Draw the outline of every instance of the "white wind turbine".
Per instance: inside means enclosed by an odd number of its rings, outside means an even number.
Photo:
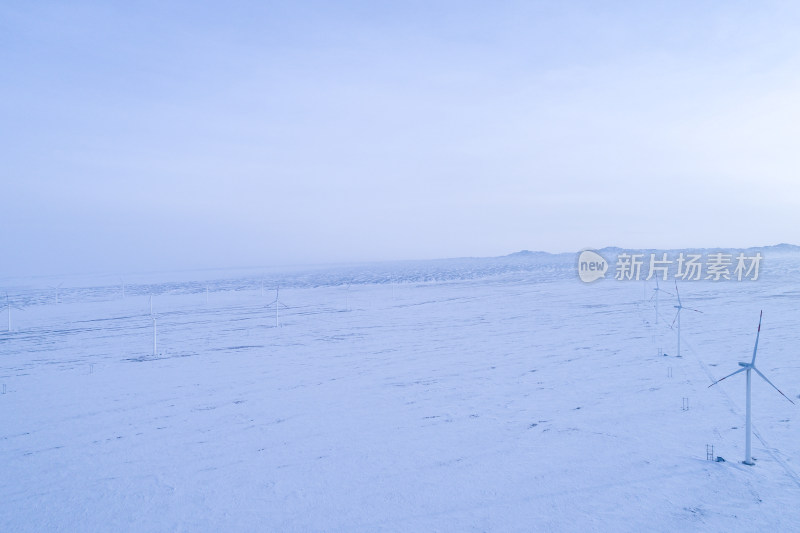
[[[653,289],[654,293],[651,298],[651,302],[655,298],[655,324],[658,325],[658,320],[659,312],[658,314],[659,300],[659,293],[662,292],[668,295],[672,296],[670,293],[660,288],[658,284],[658,278],[656,278],[656,287]]]
[[[49,288],[54,290],[55,292],[55,303],[58,304],[60,303],[59,294],[60,290],[63,285],[63,282],[57,285],[53,286],[49,286]]]
[[[681,311],[684,309],[700,313],[703,312],[695,309],[682,306],[678,289],[677,283],[676,281],[675,285],[678,302],[678,306],[674,306],[677,310],[676,316],[671,326],[672,328],[677,320],[677,356],[680,357],[681,341],[681,319],[680,321]]]
[[[745,459],[742,463],[753,466],[751,451],[751,435],[752,431],[751,422],[751,370],[753,370],[785,398],[793,404],[795,403],[774,385],[768,378],[755,367],[755,363],[763,313],[762,311],[759,318],[759,322],[755,344],[751,363],[739,362],[739,364],[742,368],[712,383],[709,388],[714,385],[725,379],[741,372],[746,371],[746,440]]]
[[[157,316],[153,312],[153,297],[154,296],[150,295],[150,316],[152,320],[153,328],[153,356],[157,356]]]
[[[269,307],[274,304],[276,309],[275,310],[275,327],[278,328],[279,326],[279,310],[282,305],[286,309],[290,308],[279,300],[279,285],[276,289],[276,298],[266,306]]]
[[[153,356],[157,356],[157,318],[155,315],[151,315],[152,322],[153,326]]]
[[[8,293],[6,291],[6,303],[0,309],[7,309],[8,313],[8,327],[7,331],[10,332],[12,331],[11,316],[12,312],[12,308],[19,310],[24,310],[24,309],[11,303]]]

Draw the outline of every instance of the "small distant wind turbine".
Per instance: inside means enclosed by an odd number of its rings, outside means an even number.
[[[125,295],[126,289],[124,278],[118,278],[120,279],[122,294],[122,299],[125,299]]]
[[[153,326],[153,356],[157,356],[157,318],[155,315],[151,315]]]
[[[286,309],[290,308],[279,300],[279,285],[276,289],[276,298],[266,306],[269,307],[274,304],[276,309],[275,310],[275,327],[278,328],[279,326],[279,310],[282,305]]]
[[[60,302],[59,296],[59,292],[62,286],[63,286],[63,282],[55,286],[49,286],[49,288],[54,290],[55,292],[55,304],[59,304]]]
[[[151,293],[150,298],[150,316],[152,320],[153,328],[153,356],[157,356],[157,316],[153,312],[153,297]]]
[[[672,328],[677,320],[677,356],[680,357],[681,341],[681,319],[680,321],[681,311],[684,309],[700,313],[703,312],[695,309],[682,306],[678,289],[677,283],[676,281],[675,285],[678,302],[678,306],[674,306],[677,310],[676,316],[671,326]]]
[[[8,293],[6,291],[6,303],[0,309],[0,310],[4,309],[8,309],[8,327],[7,331],[11,333],[12,329],[11,320],[12,308],[19,310],[24,310],[24,309],[11,303]]]
[[[762,373],[755,367],[755,363],[763,313],[762,311],[759,318],[759,322],[756,339],[751,362],[749,363],[740,362],[738,363],[742,368],[712,383],[709,388],[725,379],[741,372],[746,371],[746,440],[745,459],[742,463],[753,466],[751,451],[751,435],[752,431],[751,422],[751,370],[753,370],[785,398],[793,404],[795,403],[790,399],[781,391]]]
[[[653,289],[654,293],[651,298],[651,302],[655,298],[655,324],[658,325],[658,320],[659,312],[658,314],[659,300],[659,293],[662,292],[668,295],[672,296],[670,293],[660,288],[658,284],[658,280],[656,277],[656,287]]]
[[[206,305],[208,305],[209,301],[209,287],[207,284],[205,288],[206,301]]]

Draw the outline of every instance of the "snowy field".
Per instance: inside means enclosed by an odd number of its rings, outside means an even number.
[[[763,276],[755,282],[686,282],[680,285],[684,304],[704,311],[682,316],[682,357],[676,357],[673,298],[662,296],[656,326],[651,283],[606,280],[583,285],[574,273],[574,255],[549,257],[527,254],[499,260],[455,260],[269,274],[262,293],[260,277],[240,272],[129,277],[124,299],[117,278],[67,280],[56,305],[52,280],[14,280],[9,299],[26,310],[12,310],[12,331],[0,333],[0,531],[787,531],[800,530],[800,411],[759,379],[753,381],[754,467],[744,466],[744,376],[707,387],[751,357],[759,311],[764,310],[758,365],[791,399],[800,398],[800,274],[800,253],[766,255]],[[153,355],[150,293],[157,322],[157,355]],[[275,323],[274,286],[281,281],[278,328]],[[725,462],[707,461],[706,445]]]

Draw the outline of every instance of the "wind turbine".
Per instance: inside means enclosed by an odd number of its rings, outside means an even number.
[[[655,298],[655,324],[658,325],[658,320],[659,312],[658,314],[659,294],[661,291],[668,295],[673,296],[665,290],[659,288],[658,282],[658,278],[656,278],[656,288],[652,290],[655,292],[651,298],[651,302]]]
[[[63,285],[63,282],[55,286],[49,286],[49,288],[54,290],[55,292],[55,303],[58,304],[60,303],[59,297],[59,293],[60,289]]]
[[[674,306],[677,310],[676,316],[670,328],[677,320],[677,334],[678,338],[677,349],[677,356],[680,357],[681,341],[681,322],[680,318],[682,309],[685,309],[696,312],[701,313],[703,312],[695,309],[682,306],[680,298],[677,283],[676,281],[675,284],[676,292],[678,300],[678,305]]]
[[[279,285],[276,289],[276,298],[266,306],[269,307],[274,304],[276,308],[275,311],[275,327],[278,328],[279,326],[279,313],[280,305],[287,309],[290,308],[279,300]]]
[[[150,298],[150,316],[152,320],[153,328],[153,356],[157,356],[157,316],[153,312],[152,304],[153,302],[153,297],[151,293]]]
[[[125,299],[125,288],[126,290],[124,278],[119,278],[120,280],[122,292],[122,299]]]
[[[153,326],[153,356],[157,356],[157,318],[155,315],[151,315]]]
[[[761,311],[755,344],[752,359],[750,363],[740,362],[738,363],[742,368],[712,383],[709,388],[725,379],[741,372],[746,371],[746,440],[745,459],[743,463],[750,466],[754,465],[751,454],[751,435],[752,431],[751,422],[751,370],[753,370],[785,398],[793,404],[795,403],[790,399],[781,391],[762,373],[755,367],[755,363],[762,319],[763,311]]]
[[[6,291],[6,304],[1,307],[0,306],[0,310],[7,308],[8,312],[8,332],[12,332],[11,324],[11,320],[12,308],[19,310],[24,310],[24,309],[11,303],[9,297],[8,293]]]

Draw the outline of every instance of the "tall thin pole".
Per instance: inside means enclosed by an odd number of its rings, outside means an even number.
[[[681,309],[679,308],[677,316],[678,328],[678,339],[677,352],[677,356],[680,357],[681,343]]]
[[[209,302],[209,288],[207,284],[205,289],[206,301],[207,306]]]
[[[659,290],[660,289],[656,288],[655,303],[655,324],[657,327],[658,323],[658,310],[659,294]]]
[[[744,464],[753,465],[751,453],[751,435],[752,431],[751,424],[751,367],[748,367],[746,373],[746,447]]]
[[[153,321],[153,356],[157,356],[157,324],[156,317],[154,316],[152,317]]]
[[[276,288],[276,298],[275,302],[276,308],[275,323],[275,327],[278,328],[279,326],[279,288],[280,287]]]

